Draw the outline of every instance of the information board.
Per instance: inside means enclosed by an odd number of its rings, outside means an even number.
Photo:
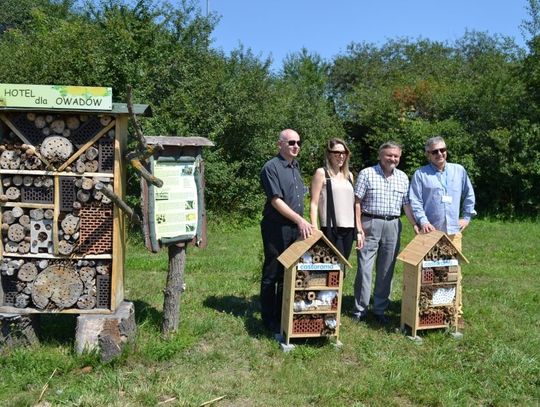
[[[163,181],[163,186],[154,192],[155,206],[153,211],[156,237],[158,239],[175,237],[179,235],[184,235],[191,240],[197,233],[198,211],[198,201],[197,188],[195,178],[196,162],[190,162],[162,161],[157,160],[153,162],[153,174]]]

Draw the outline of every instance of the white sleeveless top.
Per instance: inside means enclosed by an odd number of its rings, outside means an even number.
[[[354,228],[354,190],[350,181],[345,179],[339,179],[331,178],[332,193],[336,218],[337,227]],[[321,229],[327,225],[327,196],[326,177],[320,194],[318,209]]]

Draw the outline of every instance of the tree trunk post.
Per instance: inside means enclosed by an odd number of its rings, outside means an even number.
[[[166,286],[164,292],[163,319],[162,328],[163,334],[169,334],[177,331],[180,320],[180,304],[181,294],[184,290],[184,272],[186,256],[186,245],[182,243],[170,245],[168,248],[169,264]]]

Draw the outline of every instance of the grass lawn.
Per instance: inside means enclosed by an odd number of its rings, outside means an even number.
[[[43,317],[43,336],[41,346],[0,352],[0,406],[34,406],[40,400],[55,406],[196,406],[223,396],[214,406],[392,406],[441,405],[531,406],[540,404],[540,223],[474,220],[464,234],[464,253],[471,263],[463,267],[463,286],[465,327],[463,340],[455,340],[440,330],[420,331],[424,344],[418,345],[394,330],[399,326],[402,273],[402,263],[396,267],[390,313],[392,324],[387,329],[374,324],[355,324],[350,317],[355,269],[348,271],[344,290],[342,324],[340,332],[341,348],[336,348],[324,340],[300,341],[291,353],[283,353],[277,343],[261,328],[258,295],[262,250],[258,226],[237,231],[210,227],[208,249],[188,248],[186,272],[186,290],[182,297],[180,332],[169,339],[162,339],[159,332],[167,263],[166,251],[154,256],[136,241],[130,244],[126,266],[126,298],[135,303],[138,332],[135,346],[113,362],[101,365],[95,355],[78,356],[73,353],[74,316],[54,315]],[[403,236],[402,248],[413,238],[408,227]]]

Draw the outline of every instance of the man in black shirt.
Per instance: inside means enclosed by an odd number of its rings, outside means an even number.
[[[299,237],[304,239],[310,236],[314,228],[308,221],[303,218],[304,206],[304,186],[296,158],[300,150],[301,143],[299,134],[295,130],[287,129],[280,133],[278,144],[279,152],[277,156],[266,162],[261,171],[261,182],[266,195],[266,201],[263,212],[263,218],[261,222],[261,231],[263,242],[265,259],[263,264],[260,296],[262,321],[266,328],[275,333],[279,332],[280,328],[284,269],[277,259],[280,254]]]

